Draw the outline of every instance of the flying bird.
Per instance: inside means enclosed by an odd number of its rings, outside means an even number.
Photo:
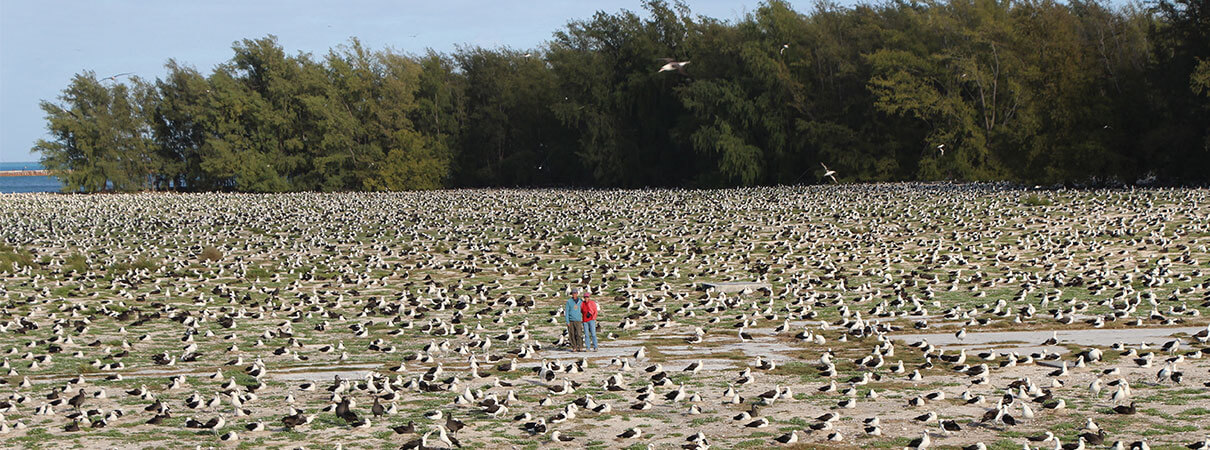
[[[109,76],[102,79],[103,80],[111,81],[115,81],[119,77],[132,75],[134,73],[126,72],[125,73],[121,73]]]
[[[686,71],[684,70],[684,66],[691,62],[687,60],[685,61],[676,61],[670,58],[659,58],[666,63],[660,68],[658,72],[663,72],[676,70],[677,71],[684,75],[688,75]]]
[[[839,183],[834,176],[836,173],[836,171],[829,169],[824,163],[820,162],[821,165],[825,171],[822,177],[827,177],[831,178],[834,183]]]

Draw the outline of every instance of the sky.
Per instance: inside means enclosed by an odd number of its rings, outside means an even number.
[[[570,21],[589,18],[597,11],[641,10],[641,0],[493,0],[430,0],[426,1],[349,0],[0,0],[0,162],[37,161],[38,155],[29,152],[37,139],[48,137],[40,100],[55,100],[74,74],[91,69],[99,78],[126,72],[151,80],[165,75],[164,64],[170,57],[206,72],[230,58],[232,42],[274,34],[289,55],[302,51],[318,56],[356,36],[370,49],[392,48],[421,55],[428,48],[450,53],[459,44],[492,47],[535,48]],[[757,0],[688,0],[693,13],[721,19],[737,19],[759,6]],[[791,1],[797,11],[806,11],[809,1]]]

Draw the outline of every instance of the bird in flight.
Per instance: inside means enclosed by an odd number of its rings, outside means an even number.
[[[785,44],[784,43],[781,49],[780,48],[779,54],[784,54],[784,51],[789,48],[790,44],[788,43]]]
[[[108,77],[102,78],[102,80],[115,81],[119,77],[125,76],[132,75],[132,73],[128,72],[124,73],[121,73],[113,75]]]
[[[666,64],[661,67],[658,72],[662,72],[675,70],[679,72],[684,75],[689,75],[684,71],[684,66],[690,63],[690,61],[684,61],[682,62],[676,61],[671,58],[659,58],[666,63]]]
[[[834,176],[836,173],[836,171],[829,169],[824,163],[820,162],[821,165],[826,172],[821,177],[827,177],[831,178],[834,183],[839,183]]]
[[[945,144],[939,144],[937,147],[938,151],[940,152],[941,156],[944,156],[945,152]]]

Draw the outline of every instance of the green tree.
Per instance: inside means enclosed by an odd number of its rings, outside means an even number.
[[[59,98],[62,103],[42,102],[40,106],[46,114],[51,140],[39,139],[31,151],[41,154],[41,163],[63,182],[65,192],[96,192],[106,190],[132,191],[150,187],[156,163],[148,131],[133,92],[123,83],[103,83],[97,80],[93,72],[84,72],[76,75]]]
[[[201,150],[208,136],[207,124],[203,121],[207,113],[210,86],[206,78],[194,68],[181,65],[171,58],[165,66],[168,71],[166,79],[156,79],[154,90],[149,90],[143,101],[145,110],[149,115],[145,119],[151,126],[156,154],[161,164],[157,169],[155,182],[158,188],[170,187],[202,190],[214,188],[215,184],[201,168]]]
[[[320,137],[315,104],[326,95],[326,78],[321,66],[312,61],[308,54],[288,57],[272,35],[258,40],[245,40],[232,47],[235,54],[230,62],[222,65],[209,77],[211,88],[206,126],[215,133],[202,147],[203,162],[201,166],[208,176],[220,180],[220,185],[242,191],[261,192],[275,192],[293,190],[315,190],[324,185],[324,173],[314,170],[315,155],[308,152],[316,148]]]
[[[822,182],[820,162],[837,171],[841,181],[932,180],[996,180],[1076,184],[1135,180],[1150,173],[1167,182],[1205,181],[1210,160],[1210,14],[1205,0],[1173,0],[1115,5],[1105,0],[901,0],[845,6],[823,0],[800,12],[784,0],[767,0],[741,19],[726,21],[691,15],[685,3],[648,0],[639,11],[600,12],[556,30],[550,42],[534,50],[468,47],[449,55],[429,51],[419,56],[367,49],[356,38],[317,59],[306,53],[288,54],[273,36],[234,43],[232,58],[207,75],[170,59],[165,77],[153,83],[100,83],[89,73],[76,78],[58,103],[43,103],[52,137],[34,148],[72,190],[167,188],[222,189],[256,192],[425,189],[447,186],[730,186]],[[658,71],[666,58],[690,62],[682,71]]]
[[[460,149],[461,132],[465,126],[465,76],[456,71],[456,62],[450,57],[430,50],[417,61],[421,69],[415,94],[417,106],[411,115],[411,120],[418,131],[436,139],[436,144],[443,157],[450,161],[456,160]],[[453,174],[447,174],[441,182],[446,183]],[[452,171],[452,164],[447,172]]]
[[[1148,139],[1140,146],[1145,154],[1144,160],[1162,174],[1184,180],[1205,179],[1210,166],[1210,160],[1205,154],[1210,144],[1210,110],[1205,97],[1191,95],[1190,85],[1197,82],[1199,62],[1210,58],[1210,2],[1203,0],[1159,0],[1154,5],[1153,11],[1157,19],[1152,25],[1150,32],[1155,54],[1154,65],[1148,72],[1155,90],[1149,114],[1152,127],[1148,133]]]
[[[547,56],[548,62],[557,74],[563,99],[552,106],[556,116],[576,137],[576,155],[596,184],[612,186],[678,185],[687,183],[699,165],[682,121],[685,109],[676,94],[676,88],[689,82],[688,77],[674,71],[658,73],[657,69],[664,63],[658,58],[688,59],[691,54],[686,45],[693,23],[685,6],[657,1],[643,3],[651,17],[646,19],[629,10],[615,14],[597,13],[591,20],[574,22],[556,33]],[[690,77],[697,70],[689,66]]]
[[[454,56],[466,84],[462,92],[465,117],[461,134],[457,168],[459,184],[472,186],[531,185],[565,181],[564,176],[568,168],[560,152],[567,148],[566,130],[559,122],[551,106],[559,102],[556,72],[550,69],[537,50],[522,51],[509,49],[493,50],[475,47],[461,49]]]
[[[357,111],[365,130],[359,138],[370,144],[361,146],[367,150],[367,154],[357,156],[356,166],[368,167],[367,174],[361,181],[361,189],[378,190],[399,190],[432,189],[441,187],[449,175],[450,157],[446,143],[436,135],[425,134],[415,126],[411,118],[416,116],[420,106],[416,98],[423,67],[409,58],[389,52],[381,52],[372,57],[360,56],[353,60],[363,75],[372,85],[368,96],[344,95],[347,104],[353,105],[350,110]],[[379,78],[373,80],[371,73],[379,74]]]

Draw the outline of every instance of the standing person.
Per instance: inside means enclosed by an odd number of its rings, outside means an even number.
[[[572,293],[572,297],[566,302],[565,309],[565,318],[568,328],[568,337],[572,351],[579,352],[583,349],[583,340],[584,334],[582,321],[581,302],[581,288],[575,288]]]
[[[597,326],[598,306],[596,302],[591,299],[588,293],[585,293],[581,308],[584,332],[584,337],[586,349],[589,349],[594,352],[598,351],[598,342],[596,334]]]

